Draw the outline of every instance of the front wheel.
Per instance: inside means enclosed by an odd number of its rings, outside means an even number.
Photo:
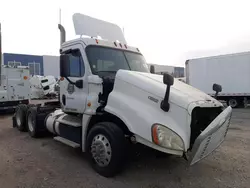
[[[87,152],[89,157],[91,161],[92,166],[96,172],[105,177],[110,177],[114,176],[121,171],[124,165],[126,159],[127,149],[127,142],[123,132],[116,124],[109,122],[101,122],[93,126],[90,130],[87,137]]]

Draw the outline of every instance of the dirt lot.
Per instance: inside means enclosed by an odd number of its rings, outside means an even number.
[[[145,150],[141,149],[140,154],[133,158],[123,173],[112,179],[107,179],[96,174],[88,164],[84,155],[79,151],[63,145],[49,138],[37,139],[31,139],[27,133],[21,133],[12,128],[11,115],[0,115],[0,188],[10,188],[17,187],[21,188],[58,187],[62,188],[95,187],[112,187],[116,188],[129,187],[136,187],[157,188],[170,187],[174,188],[181,187],[188,187],[196,188],[205,187],[209,188],[213,187],[249,187],[250,183],[250,110],[241,109],[239,110],[234,110],[231,127],[225,142],[211,155],[201,162],[189,168],[184,159],[175,157],[161,158],[156,158]]]

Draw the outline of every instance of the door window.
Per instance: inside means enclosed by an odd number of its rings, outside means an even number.
[[[70,55],[69,56],[70,62],[70,77],[80,77],[84,76],[85,68],[84,69],[84,64],[83,60],[81,56],[80,50],[74,50],[66,54]]]

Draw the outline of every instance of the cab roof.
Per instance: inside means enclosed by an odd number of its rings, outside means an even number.
[[[111,41],[95,38],[91,38],[79,37],[79,38],[68,41],[67,41],[61,46],[67,46],[69,44],[82,42],[83,43],[86,45],[85,48],[88,46],[92,45],[104,47],[108,47],[116,49],[123,50],[131,51],[137,53],[141,53],[139,49],[135,47],[129,46],[126,44],[115,41],[111,42]]]

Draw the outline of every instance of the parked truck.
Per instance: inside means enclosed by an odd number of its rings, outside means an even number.
[[[121,29],[117,25],[77,13],[73,15],[73,19],[76,33],[81,37],[69,41],[65,41],[65,28],[59,23],[61,36],[60,63],[60,101],[38,105],[20,105],[13,118],[13,126],[22,131],[28,131],[31,137],[38,137],[47,132],[54,134],[54,139],[74,148],[80,148],[86,155],[96,172],[106,177],[115,176],[124,166],[128,153],[129,145],[139,143],[161,152],[184,157],[192,165],[207,156],[219,146],[226,136],[232,111],[231,107],[224,108],[220,102],[206,94],[174,78],[170,74],[159,75],[150,73],[144,57],[138,48],[127,45]],[[218,88],[214,86],[214,90],[218,92]]]
[[[218,100],[226,101],[228,105],[234,108],[246,105],[248,100],[250,100],[250,52],[246,52],[244,53],[240,53],[225,55],[186,60],[186,82],[192,86],[199,89],[204,92],[214,97],[212,86],[216,82],[222,86],[222,92],[219,93],[217,97]]]

